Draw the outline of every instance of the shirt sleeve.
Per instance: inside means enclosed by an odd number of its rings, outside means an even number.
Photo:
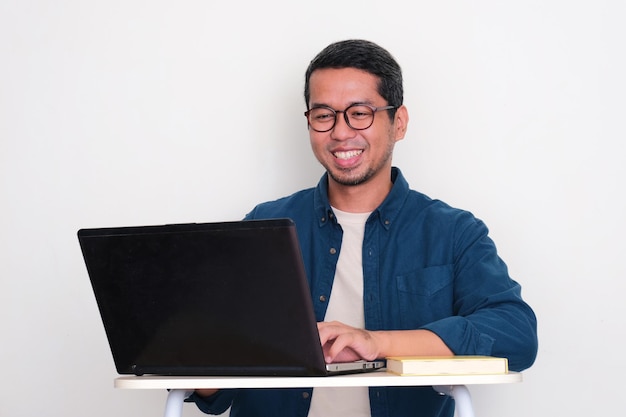
[[[228,389],[220,390],[215,394],[208,397],[203,397],[195,393],[195,392],[184,401],[186,402],[194,402],[200,411],[206,414],[218,415],[222,414],[228,410],[232,403],[236,390]]]
[[[455,315],[438,320],[421,327],[436,333],[456,355],[488,355],[508,358],[510,370],[520,371],[533,365],[537,352],[537,326],[535,314],[528,304],[521,298],[521,286],[509,277],[507,266],[499,257],[493,242],[488,236],[488,230],[484,223],[467,213],[462,213],[457,219],[454,232],[454,307]]]

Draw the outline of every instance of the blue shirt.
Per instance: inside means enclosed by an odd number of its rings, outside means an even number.
[[[499,257],[485,225],[469,212],[453,208],[411,189],[399,169],[392,168],[393,187],[386,199],[369,217],[366,224],[362,252],[363,266],[365,327],[370,330],[427,329],[437,334],[456,355],[488,355],[508,358],[510,370],[520,371],[531,366],[537,354],[536,318],[532,310],[522,299],[520,285],[509,277],[506,265]],[[278,200],[258,205],[247,215],[246,219],[291,218],[296,224],[317,320],[323,321],[331,291],[342,239],[342,229],[335,219],[328,200],[328,179],[326,173],[317,186]],[[270,416],[306,417],[312,394],[310,389],[290,389],[224,390],[204,400],[195,394],[190,397],[206,413],[221,414],[232,404],[231,417]],[[372,417],[424,416],[453,416],[454,404],[450,397],[438,395],[431,387],[371,387],[369,391]]]

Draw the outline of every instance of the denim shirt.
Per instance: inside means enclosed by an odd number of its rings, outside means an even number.
[[[509,358],[509,369],[520,371],[531,366],[537,354],[537,337],[536,318],[532,310],[522,299],[520,285],[509,277],[506,265],[499,257],[485,225],[469,212],[453,208],[440,201],[431,199],[411,189],[399,169],[392,168],[393,187],[386,199],[368,218],[362,247],[365,327],[370,330],[427,329],[437,334],[456,355],[489,355]],[[336,265],[341,247],[342,231],[333,214],[327,196],[328,179],[326,173],[316,187],[298,192],[288,197],[258,205],[247,215],[246,219],[258,219],[287,217],[295,220],[317,320],[323,321],[330,296]],[[231,417],[252,416],[307,416],[312,394],[312,388],[293,389],[223,390],[208,399],[203,399],[194,394],[191,398],[203,412],[221,414],[232,404]],[[372,417],[421,416],[454,416],[454,403],[449,397],[439,395],[431,387],[369,387]]]

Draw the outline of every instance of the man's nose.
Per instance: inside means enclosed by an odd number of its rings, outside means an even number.
[[[336,118],[336,122],[331,132],[331,137],[336,140],[341,140],[353,137],[356,131],[347,124],[345,117],[345,113],[341,112],[337,112]]]

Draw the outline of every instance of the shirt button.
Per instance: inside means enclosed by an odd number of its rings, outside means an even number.
[[[327,300],[327,299],[325,295],[321,295],[319,298],[320,301],[322,302],[326,302]]]
[[[303,392],[302,394],[302,398],[304,399],[308,399],[310,395],[309,392]]]
[[[390,224],[390,220],[385,220],[384,223],[385,225],[389,225]]]
[[[336,254],[337,251],[336,248],[331,248],[329,252],[333,255]]]

